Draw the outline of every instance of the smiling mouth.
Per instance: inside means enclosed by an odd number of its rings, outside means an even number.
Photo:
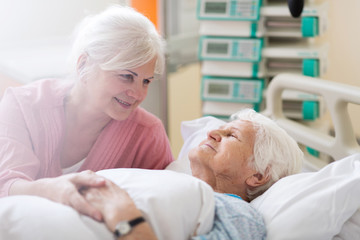
[[[127,107],[130,107],[132,105],[130,103],[123,101],[115,97],[114,97],[117,102]]]
[[[216,152],[216,150],[209,144],[204,144],[204,146],[206,146],[210,148],[211,149]]]

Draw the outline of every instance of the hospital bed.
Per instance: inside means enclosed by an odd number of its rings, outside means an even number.
[[[269,86],[267,94],[267,109],[265,113],[269,115],[295,139],[299,144],[313,148],[329,156],[333,162],[319,169],[318,160],[306,151],[304,168],[315,172],[303,173],[285,178],[274,185],[267,192],[251,203],[255,207],[263,213],[267,224],[269,239],[360,239],[360,149],[353,126],[357,121],[352,122],[348,110],[349,104],[360,105],[360,88],[343,84],[300,75],[280,74],[274,78]],[[297,90],[318,95],[322,98],[330,114],[334,128],[334,133],[325,132],[286,118],[282,112],[281,101],[281,93],[287,89]]]
[[[252,201],[251,205],[257,209],[263,214],[268,229],[268,239],[360,239],[360,150],[348,111],[348,103],[360,105],[360,88],[321,79],[291,74],[281,74],[273,78],[267,89],[266,98],[266,110],[262,113],[273,119],[293,137],[299,144],[304,146],[305,157],[304,172],[281,179],[261,196]],[[317,129],[313,127],[325,124],[321,123],[302,122],[290,119],[285,116],[282,106],[282,93],[288,90],[298,91],[317,95],[329,111],[334,127],[335,134],[330,131],[324,131],[321,127]],[[177,160],[172,168],[191,173],[186,155],[190,149],[196,146],[206,135],[209,130],[216,128],[224,123],[220,120],[208,117],[182,123],[182,134],[185,142]],[[315,157],[306,150],[309,147],[326,155],[323,159]]]
[[[263,214],[267,227],[269,239],[357,239],[360,235],[360,152],[347,110],[347,103],[360,104],[360,88],[304,76],[284,74],[275,77],[269,85],[267,93],[267,107],[264,113],[272,118],[302,145],[327,153],[333,161],[319,168],[310,154],[306,154],[305,172],[281,179],[262,195],[252,201],[251,205]],[[188,183],[186,178],[191,172],[187,155],[188,151],[205,138],[208,131],[224,124],[222,120],[211,117],[205,117],[185,122],[181,126],[184,143],[177,160],[168,167],[166,174],[180,174],[171,183],[163,180],[156,170],[132,177],[130,172],[138,169],[118,169],[104,170],[98,173],[123,186],[133,196],[138,196],[135,202],[148,218],[158,218],[151,224],[157,233],[167,226],[159,238],[170,240],[183,239],[194,229],[183,223],[191,221],[200,225],[198,232],[207,231],[213,223],[209,220],[213,213],[214,203],[210,200],[208,187],[200,182]],[[20,196],[8,201],[0,200],[0,239],[12,239],[7,236],[23,239],[30,236],[35,239],[112,239],[111,233],[107,231],[105,226],[85,216],[81,216],[69,207],[34,197]],[[328,135],[305,124],[286,118],[282,111],[281,93],[287,89],[298,90],[320,95],[326,104],[334,123],[335,136]],[[154,191],[132,190],[144,185],[149,189],[149,179],[157,184],[158,193],[154,195]],[[176,181],[182,183],[183,193],[176,195],[170,194]],[[32,219],[30,224],[24,220],[24,214]],[[179,211],[182,205],[188,211]],[[50,214],[53,222],[49,221]]]

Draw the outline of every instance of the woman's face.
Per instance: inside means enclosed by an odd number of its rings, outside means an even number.
[[[245,187],[245,183],[247,178],[252,176],[255,172],[248,164],[253,153],[255,134],[252,123],[248,121],[235,120],[217,129],[209,132],[207,138],[199,144],[200,145],[189,152],[189,157],[191,164],[192,174],[197,177],[205,181],[212,186],[215,191],[220,192],[237,194],[239,187]]]
[[[91,102],[91,106],[97,111],[102,112],[111,118],[117,120],[125,120],[131,113],[146,97],[149,85],[154,79],[154,72],[156,59],[153,60],[140,67],[132,69],[127,69],[115,71],[106,71],[100,70],[99,73],[95,79],[91,79],[86,82],[88,93],[87,99]]]

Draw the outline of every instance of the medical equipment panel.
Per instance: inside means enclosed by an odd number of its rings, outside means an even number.
[[[229,120],[229,117],[233,114],[241,110],[241,109],[250,108],[255,109],[253,110],[259,111],[261,103],[259,104],[248,103],[228,102],[207,101],[203,102],[202,110],[203,116],[214,116],[223,120]]]
[[[258,21],[260,14],[260,8],[262,0],[199,0],[197,7],[197,14],[199,19],[204,20],[229,20],[252,21]]]
[[[299,38],[304,37],[315,37],[319,35],[319,19],[316,17],[303,17],[299,19],[294,19],[286,17],[263,17],[257,22],[231,21],[225,23],[220,21],[204,21],[200,23],[199,31],[201,35],[221,36],[260,37],[295,37]],[[239,31],[234,31],[235,28]]]
[[[298,74],[302,74],[306,76],[317,77],[321,75],[325,70],[325,65],[322,69],[321,66],[325,64],[322,59],[311,58],[307,59],[299,58],[278,58],[265,58],[259,62],[237,62],[215,61],[207,61],[209,60],[202,61],[201,72],[204,75],[231,77],[254,78],[267,78],[272,77],[280,73],[285,72]]]
[[[200,35],[198,56],[202,63],[201,68],[202,79],[201,96],[203,103],[203,115],[229,116],[231,111],[235,111],[235,108],[251,107],[259,111],[266,107],[264,101],[257,102],[246,101],[245,95],[236,95],[236,87],[243,81],[253,81],[252,85],[261,78],[262,82],[261,88],[263,92],[273,77],[284,72],[298,74],[313,77],[321,77],[327,72],[327,60],[328,44],[322,44],[318,45],[313,39],[324,33],[327,28],[327,14],[328,4],[320,4],[306,3],[302,15],[296,19],[292,17],[286,4],[276,0],[259,1],[253,2],[252,17],[246,19],[244,14],[236,12],[241,10],[236,7],[246,3],[249,7],[252,1],[210,0],[198,0],[197,16],[200,23],[199,31]],[[300,120],[313,121],[321,116],[323,103],[318,99],[304,99],[295,94],[295,98],[289,99],[284,97],[283,108],[287,117]],[[238,86],[250,95],[254,93],[252,88],[243,88]],[[244,10],[248,8],[240,8]]]
[[[201,71],[202,75],[218,76],[229,77],[252,78],[264,78],[264,61],[258,62],[238,62],[216,61],[210,61],[206,60],[202,62]]]
[[[206,18],[198,16],[200,23],[199,31],[200,35],[221,36],[254,37],[274,37],[305,38],[309,38],[318,36],[325,32],[327,28],[327,4],[325,3],[320,5],[311,5],[306,7],[302,15],[298,18],[291,17],[286,6],[285,5],[265,4],[261,5],[259,19],[255,21],[251,20],[246,21],[230,16],[225,19],[207,17]]]
[[[326,109],[322,97],[317,95],[293,90],[285,90],[282,95],[283,105],[283,110],[286,117],[293,119],[301,120],[312,121],[317,119],[323,115]]]
[[[203,101],[215,101],[228,102],[251,103],[260,103],[262,100],[262,95],[264,83],[264,79],[249,79],[217,77],[208,76],[204,76],[202,79],[201,90],[202,94],[201,96]]]
[[[204,36],[200,38],[199,47],[199,60],[213,60],[234,61],[253,62],[257,62],[261,60],[261,54],[263,43],[263,39],[251,38],[222,37]]]

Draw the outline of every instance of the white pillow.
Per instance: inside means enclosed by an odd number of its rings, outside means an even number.
[[[337,240],[344,239],[352,240],[354,239],[358,239],[360,235],[360,209],[358,209],[352,217],[343,224],[345,225],[343,225],[340,233],[333,238]]]
[[[318,172],[306,173],[302,173],[283,178],[276,183],[262,195],[251,202],[251,205],[263,214],[267,227],[268,235],[268,239],[307,239],[326,240],[331,239],[341,231],[345,222],[354,214],[360,206],[360,154],[356,154],[328,165]]]
[[[184,240],[189,238],[195,231],[199,234],[204,234],[212,228],[215,208],[213,191],[209,185],[198,179],[188,175],[171,171],[161,170],[126,169],[112,169],[99,171],[98,174],[110,179],[123,188],[127,190],[154,230],[160,240]],[[104,239],[114,239],[112,234],[107,229],[105,225],[80,214],[70,207],[42,198],[31,196],[15,196],[0,199],[0,239],[50,239],[54,240],[73,239],[85,239],[89,240]]]

